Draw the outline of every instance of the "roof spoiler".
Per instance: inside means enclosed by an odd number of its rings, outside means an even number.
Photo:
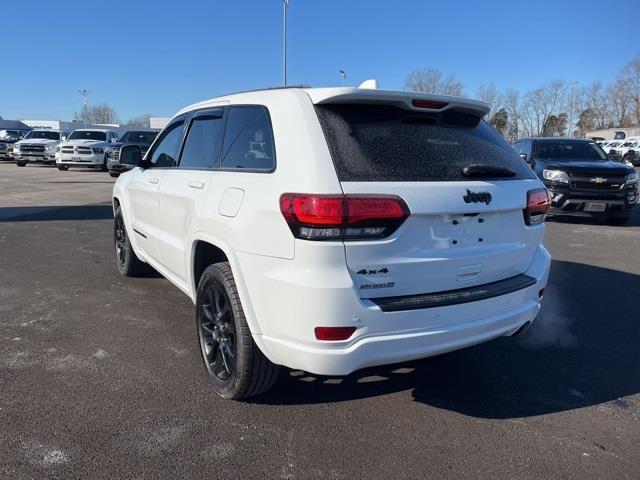
[[[383,104],[405,109],[426,112],[441,112],[449,110],[455,110],[479,117],[485,116],[491,109],[487,103],[461,97],[423,93],[419,92],[382,90],[376,89],[372,86],[378,83],[374,80],[367,80],[358,88],[327,88],[311,89],[307,91],[314,104]]]

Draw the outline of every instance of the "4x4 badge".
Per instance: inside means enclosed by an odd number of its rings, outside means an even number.
[[[466,195],[463,196],[463,200],[467,203],[478,203],[483,202],[488,206],[492,199],[491,193],[487,192],[473,192],[468,189],[466,191]]]

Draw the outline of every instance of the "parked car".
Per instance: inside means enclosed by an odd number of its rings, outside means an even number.
[[[56,150],[61,141],[64,141],[69,134],[69,131],[64,131],[48,129],[34,129],[27,133],[25,137],[13,145],[13,158],[15,158],[17,166],[23,167],[29,162],[38,163],[55,164],[55,156]]]
[[[493,128],[481,118],[490,110],[486,104],[457,97],[355,88],[289,88],[240,93],[197,104],[178,112],[158,137],[143,160],[138,146],[121,147],[120,162],[139,166],[116,180],[113,192],[115,253],[119,273],[135,276],[147,262],[192,299],[196,306],[197,333],[206,372],[217,393],[226,398],[241,398],[265,392],[275,383],[279,365],[323,375],[345,375],[362,368],[435,355],[522,331],[537,317],[551,259],[542,243],[545,214],[550,203],[544,185]]]
[[[13,160],[13,146],[16,142],[20,140],[27,134],[29,130],[9,129],[2,129],[0,132],[0,160]]]
[[[584,140],[550,137],[522,139],[515,143],[514,147],[524,160],[528,162],[539,177],[543,180],[551,195],[551,213],[596,216],[600,216],[615,224],[624,224],[630,219],[631,209],[638,203],[638,176],[634,168],[617,161],[612,161],[602,149],[590,140]]]
[[[620,160],[621,156],[618,150],[624,142],[623,140],[614,140],[609,142],[604,146],[602,147],[605,153],[611,158],[615,160]]]
[[[120,148],[124,145],[140,145],[142,155],[144,156],[150,145],[151,145],[160,131],[156,129],[151,130],[136,130],[128,131],[120,138],[118,143],[107,149],[107,165],[109,173],[112,177],[116,177],[120,174],[132,168],[132,166],[120,163],[119,158]]]
[[[107,159],[106,150],[118,141],[118,136],[116,132],[108,129],[79,129],[72,132],[68,139],[60,144],[55,154],[56,164],[59,170],[68,170],[70,166],[91,167],[97,167],[107,171]]]

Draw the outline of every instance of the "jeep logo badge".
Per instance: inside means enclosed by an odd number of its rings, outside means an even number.
[[[473,192],[468,189],[466,191],[466,195],[463,196],[463,200],[467,203],[484,203],[488,206],[492,199],[491,193],[487,192]]]

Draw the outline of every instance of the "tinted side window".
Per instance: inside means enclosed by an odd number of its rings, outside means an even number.
[[[206,117],[197,117],[192,121],[181,157],[180,164],[180,168],[214,168],[218,151],[223,124],[222,118]]]
[[[223,153],[221,167],[227,169],[273,170],[275,166],[275,154],[271,124],[267,109],[263,107],[233,107],[229,109],[224,138]]]
[[[150,161],[156,167],[162,167],[166,168],[176,166],[178,154],[182,138],[184,121],[179,121],[171,125],[164,133],[163,137],[154,149]]]

